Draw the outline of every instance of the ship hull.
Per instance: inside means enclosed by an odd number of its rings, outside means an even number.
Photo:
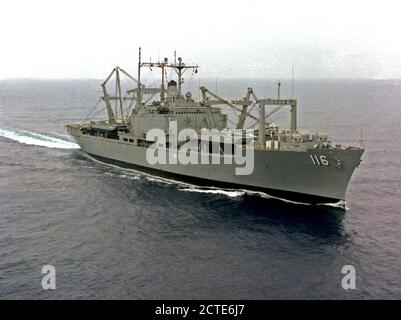
[[[101,161],[139,170],[156,175],[203,186],[243,189],[261,191],[273,196],[299,202],[315,203],[333,203],[345,199],[345,193],[352,174],[359,163],[364,150],[356,149],[316,149],[305,151],[255,150],[254,157],[254,169],[251,175],[237,175],[235,170],[238,166],[234,164],[159,164],[151,165],[146,159],[146,152],[147,148],[134,145],[128,142],[81,134],[78,130],[69,130],[84,152]],[[318,157],[325,156],[330,165],[317,165],[310,156]],[[341,166],[337,165],[340,159]]]
[[[92,154],[87,154],[91,157],[101,162],[118,166],[123,168],[132,169],[153,175],[178,181],[192,184],[204,187],[214,187],[228,189],[233,189],[248,190],[262,192],[274,197],[285,199],[296,202],[315,204],[334,203],[343,200],[340,199],[318,196],[286,191],[254,186],[248,185],[237,184],[196,177],[173,173],[129,163],[107,158]]]

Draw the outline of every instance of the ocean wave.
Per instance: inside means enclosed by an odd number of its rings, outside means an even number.
[[[6,129],[0,128],[0,136],[8,139],[16,141],[20,143],[31,145],[40,146],[49,148],[66,149],[78,149],[80,148],[78,144],[65,140],[53,137],[46,135],[33,132],[27,130],[17,129]]]

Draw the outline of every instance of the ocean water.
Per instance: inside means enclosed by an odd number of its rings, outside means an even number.
[[[294,204],[243,190],[202,189],[103,164],[87,157],[65,133],[65,123],[82,121],[95,106],[100,93],[99,80],[1,80],[0,85],[0,299],[232,299],[401,299],[401,80],[296,80],[294,93],[299,102],[299,127],[328,133],[333,141],[353,145],[360,139],[361,131],[366,148],[362,163],[353,176],[346,195],[346,210],[337,207]],[[220,95],[232,98],[244,95],[246,87],[252,86],[259,97],[276,95],[274,81],[248,80],[220,80],[217,86],[214,81],[202,81],[213,90],[216,86]],[[43,290],[41,268],[48,263],[56,268],[56,290]],[[356,270],[356,290],[344,290],[341,285],[343,265],[353,265]],[[275,120],[286,127],[289,122],[288,112],[282,112]],[[290,82],[283,81],[281,97],[292,95]],[[92,113],[102,117],[102,106],[98,105]]]

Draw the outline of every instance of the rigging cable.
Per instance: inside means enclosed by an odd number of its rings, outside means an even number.
[[[88,113],[82,120],[83,121],[89,120],[89,117],[90,119],[92,113],[96,108],[101,101],[101,99],[98,99],[98,100]]]
[[[190,85],[192,80],[195,73],[195,69],[193,69],[192,72],[190,79],[187,85],[187,91],[190,91]]]

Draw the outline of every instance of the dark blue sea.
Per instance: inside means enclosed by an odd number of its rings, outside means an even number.
[[[353,145],[360,139],[361,129],[366,151],[350,183],[346,197],[346,208],[296,204],[245,191],[202,189],[103,164],[86,156],[66,134],[64,124],[82,121],[95,106],[100,94],[100,80],[1,80],[0,85],[0,298],[7,299],[368,299],[401,299],[401,80],[296,80],[294,92],[299,104],[299,128],[327,132],[333,141]],[[224,97],[238,98],[244,95],[247,87],[252,86],[259,98],[277,95],[274,81],[249,80],[213,80],[205,83]],[[41,285],[42,278],[41,269],[46,264],[56,268],[56,290],[44,290]],[[343,265],[354,265],[356,272],[356,289],[344,290],[341,285]],[[291,96],[291,81],[283,81],[281,96]],[[289,114],[284,112],[276,119],[279,124],[289,126]]]

